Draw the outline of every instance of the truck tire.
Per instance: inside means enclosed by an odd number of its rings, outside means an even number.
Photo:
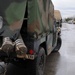
[[[62,42],[61,38],[59,36],[57,40],[57,45],[56,46],[53,50],[53,52],[58,52],[61,46]]]
[[[43,75],[45,66],[46,57],[44,48],[40,47],[38,54],[37,59],[35,60],[37,65],[36,66],[36,75]]]
[[[13,63],[15,65],[21,68],[24,68],[26,72],[25,71],[26,75],[43,75],[44,71],[45,64],[46,58],[45,51],[43,47],[41,47],[40,46],[39,51],[36,58],[33,60],[29,60],[21,61]]]
[[[62,35],[61,34],[61,31],[59,31],[58,36]]]

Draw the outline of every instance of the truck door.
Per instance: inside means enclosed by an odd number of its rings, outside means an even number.
[[[54,19],[54,23],[53,32],[54,30],[53,35],[53,45],[51,46],[55,47],[57,42],[57,32],[56,21]]]
[[[47,36],[47,44],[46,42],[47,48],[47,54],[49,55],[51,53],[52,49],[53,37],[53,31],[54,19],[54,7],[51,1],[52,0],[47,0],[48,2],[47,6],[48,4],[48,20],[49,30],[49,34]]]
[[[50,54],[52,50],[53,38],[53,21],[52,23],[53,19],[52,18],[48,19],[50,20],[49,23],[50,30],[48,35],[47,36],[47,48],[48,56]]]

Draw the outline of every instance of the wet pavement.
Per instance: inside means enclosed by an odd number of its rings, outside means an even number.
[[[65,24],[64,22],[62,29],[61,37],[62,39],[62,45],[59,52],[57,53],[53,53],[48,56],[47,59],[45,71],[45,74],[43,75],[75,75],[75,25],[71,24]]]
[[[62,45],[59,51],[60,52],[50,54],[47,58],[45,69],[45,71],[44,75],[75,75],[75,25],[71,24],[69,24],[63,23],[62,31],[61,35],[62,41]],[[11,64],[9,64],[7,70],[6,75],[27,75],[26,72],[26,70],[22,68],[16,67],[15,65]],[[0,63],[3,65],[4,67],[4,63]]]

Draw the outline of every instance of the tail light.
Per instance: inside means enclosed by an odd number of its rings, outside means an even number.
[[[33,55],[35,53],[34,50],[30,49],[29,52],[29,54]]]

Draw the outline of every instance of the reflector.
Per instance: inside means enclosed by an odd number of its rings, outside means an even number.
[[[30,49],[32,50],[29,50],[29,54],[32,54],[30,55],[34,54],[34,50]]]

